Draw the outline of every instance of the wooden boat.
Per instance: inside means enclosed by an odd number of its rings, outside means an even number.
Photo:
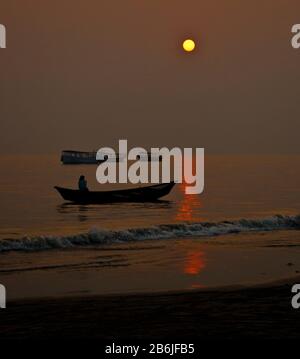
[[[109,191],[84,191],[64,188],[55,186],[54,188],[58,191],[64,200],[74,202],[72,203],[87,204],[98,204],[102,203],[123,202],[149,202],[157,200],[169,194],[172,189],[175,185],[174,181],[169,183],[166,183],[139,188]]]

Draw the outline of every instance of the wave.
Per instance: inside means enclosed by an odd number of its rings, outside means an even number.
[[[111,230],[94,229],[86,233],[63,236],[48,236],[26,237],[18,239],[4,239],[0,240],[0,252],[15,251],[41,251],[53,249],[62,249],[86,247],[91,247],[116,243],[124,243],[148,240],[153,240],[192,237],[211,237],[235,233],[244,233],[251,232],[268,231],[300,229],[300,216],[289,216],[277,215],[263,219],[243,219],[232,221],[191,223],[162,225],[146,228],[135,228],[115,231]]]

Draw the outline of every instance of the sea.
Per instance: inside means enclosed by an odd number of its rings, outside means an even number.
[[[97,165],[61,165],[59,155],[0,155],[1,174],[0,181],[0,283],[6,285],[9,299],[68,296],[191,290],[216,287],[257,284],[298,275],[300,268],[300,155],[206,155],[205,160],[205,191],[199,195],[186,195],[184,184],[177,184],[171,193],[160,201],[151,203],[120,203],[96,205],[77,205],[65,202],[55,190],[54,186],[76,188],[79,175],[85,175],[90,190],[104,190],[128,188],[133,185],[100,185],[96,180]]]

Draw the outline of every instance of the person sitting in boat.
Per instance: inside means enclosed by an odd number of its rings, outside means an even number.
[[[85,176],[81,175],[78,182],[78,186],[80,191],[88,191],[87,183],[87,179],[86,181]]]

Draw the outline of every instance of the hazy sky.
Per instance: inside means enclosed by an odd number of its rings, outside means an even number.
[[[53,0],[49,1],[31,0],[0,0],[0,22],[7,27],[7,50],[0,49],[0,112],[1,120],[0,147],[1,153],[41,152],[54,153],[64,149],[90,149],[116,145],[118,139],[127,138],[130,145],[203,147],[210,153],[300,153],[299,137],[300,127],[300,50],[294,50],[290,45],[292,24],[300,23],[300,0],[294,0],[79,0]],[[193,37],[197,42],[197,53],[186,54],[181,51],[181,41],[187,37]]]

